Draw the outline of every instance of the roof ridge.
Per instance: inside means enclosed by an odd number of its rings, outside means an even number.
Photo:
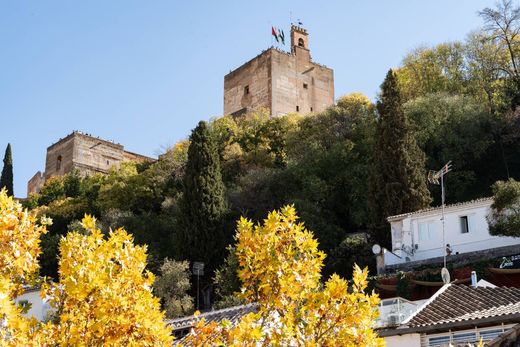
[[[387,220],[395,219],[401,217],[427,212],[433,211],[442,208],[442,206],[430,206],[432,207],[428,207],[414,211],[398,214],[390,216],[387,217]],[[458,202],[446,205],[445,204],[445,209],[448,208],[467,205],[469,204],[487,201],[488,200],[493,200],[493,197],[480,197],[482,198],[478,198],[466,201]]]

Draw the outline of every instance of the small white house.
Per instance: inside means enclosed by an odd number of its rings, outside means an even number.
[[[444,256],[445,252],[449,252],[453,255],[467,253],[520,244],[520,238],[494,236],[490,235],[486,218],[490,211],[490,207],[493,202],[492,198],[484,198],[446,206],[444,212],[445,220],[443,241],[442,212],[442,207],[431,208],[393,216],[387,218],[391,226],[392,250],[385,250],[384,257],[384,266],[401,264],[411,262],[430,259]]]

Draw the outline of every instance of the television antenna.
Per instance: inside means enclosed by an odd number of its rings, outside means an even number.
[[[452,167],[452,161],[448,161],[440,170],[434,171],[430,170],[428,174],[428,182],[431,184],[441,185],[441,193],[442,215],[442,235],[443,243],[442,247],[444,256],[443,259],[444,264],[444,268],[446,268],[446,254],[445,229],[445,196],[444,179],[444,175],[451,171]]]

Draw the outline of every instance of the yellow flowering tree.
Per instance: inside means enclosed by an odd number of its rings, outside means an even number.
[[[87,231],[82,233],[75,231],[71,232],[60,242],[59,283],[46,288],[46,294],[53,299],[49,302],[56,310],[57,324],[47,324],[49,338],[61,346],[157,346],[170,345],[172,341],[171,332],[164,322],[164,314],[160,309],[159,299],[152,295],[153,274],[145,270],[146,262],[146,246],[134,246],[132,236],[122,229],[110,231],[106,241],[100,229],[96,228],[94,219],[87,216],[82,220],[82,227]]]
[[[323,284],[319,281],[325,255],[319,250],[317,241],[298,219],[295,210],[292,206],[287,206],[278,211],[271,212],[262,225],[256,225],[242,217],[238,223],[236,252],[239,263],[239,276],[243,284],[242,295],[247,301],[259,303],[259,310],[244,317],[233,328],[228,324],[205,323],[204,320],[199,321],[192,334],[186,340],[186,345],[197,346],[207,345],[304,346],[376,346],[383,345],[383,341],[372,330],[377,314],[378,297],[374,294],[365,293],[367,282],[367,271],[355,266],[352,285],[335,274]]]
[[[22,316],[22,309],[14,304],[13,299],[24,291],[23,286],[33,284],[39,268],[37,258],[40,253],[40,235],[46,232],[45,226],[37,224],[34,217],[28,214],[20,204],[7,195],[6,189],[1,189],[0,194],[0,345],[15,346],[31,345],[29,343],[38,343],[35,334],[37,322]]]
[[[106,240],[100,230],[96,228],[94,219],[87,216],[82,221],[83,232],[73,231],[60,241],[59,280],[58,284],[44,284],[43,296],[47,298],[55,310],[55,319],[46,323],[40,323],[22,316],[22,309],[14,305],[14,299],[24,291],[23,286],[33,284],[37,277],[38,265],[37,259],[40,252],[40,236],[47,231],[44,226],[37,224],[35,218],[3,190],[0,193],[0,346],[162,346],[171,345],[173,338],[164,321],[164,315],[160,308],[159,299],[152,296],[153,275],[146,270],[146,247],[134,246],[132,237],[122,229],[111,231]]]

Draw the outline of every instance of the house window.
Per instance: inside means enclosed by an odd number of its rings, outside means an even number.
[[[454,345],[464,345],[475,342],[477,341],[476,334],[472,332],[473,333],[464,333],[454,334],[452,340],[453,343],[454,341]]]
[[[450,342],[450,336],[439,336],[437,337],[433,337],[429,338],[428,342],[428,346],[444,346],[449,344]]]
[[[423,223],[419,223],[419,241],[425,241],[432,240],[434,237],[434,223],[432,222],[427,222]]]
[[[460,217],[461,233],[465,233],[474,232],[475,230],[474,219],[474,215],[469,215],[467,216],[462,216]]]
[[[299,107],[297,104],[296,108],[296,112],[299,112]]]
[[[244,88],[244,95],[248,95],[249,93],[249,87],[247,84]]]
[[[307,83],[303,83],[303,87],[304,89],[308,89],[308,84]]]
[[[109,160],[107,160],[106,163],[108,166],[110,164]]]
[[[60,154],[57,158],[56,165],[56,171],[59,171],[61,168],[62,157]]]

